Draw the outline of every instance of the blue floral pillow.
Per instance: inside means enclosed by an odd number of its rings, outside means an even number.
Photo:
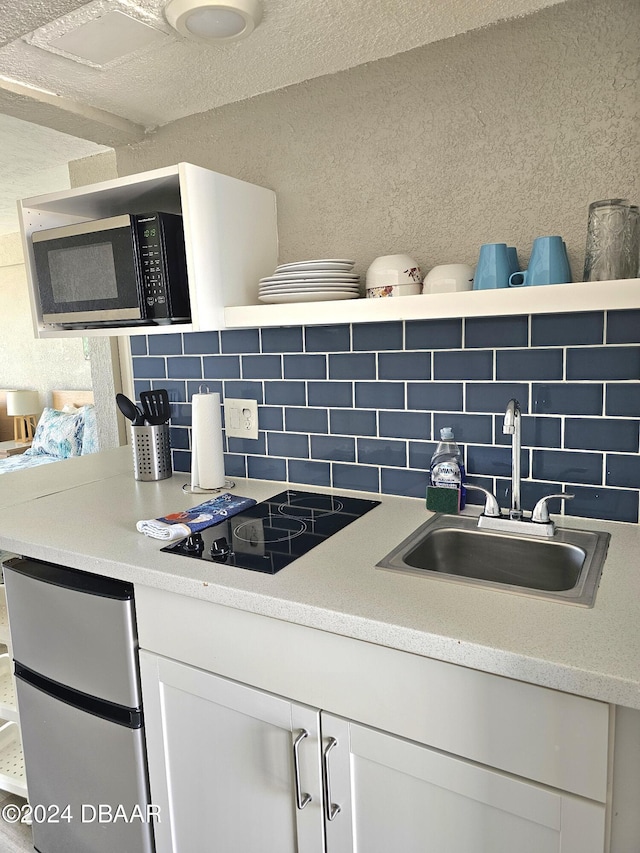
[[[46,407],[43,412],[38,423],[31,447],[26,453],[30,455],[50,455],[61,459],[81,455],[84,424],[84,414],[83,410],[73,413],[67,413],[54,409]]]
[[[84,417],[84,428],[82,436],[82,444],[81,455],[86,455],[99,451],[98,442],[96,414],[94,405],[89,404],[83,407]]]

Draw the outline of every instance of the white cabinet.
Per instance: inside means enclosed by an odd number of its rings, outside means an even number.
[[[272,273],[277,263],[277,229],[275,192],[186,162],[173,166],[79,188],[26,199],[18,203],[35,332],[38,337],[58,337],[211,330],[224,327],[224,308],[228,305],[248,305],[256,303],[259,279]],[[62,330],[46,328],[34,297],[34,262],[31,236],[35,231],[128,213],[143,213],[156,210],[181,214],[183,219],[192,323],[172,326],[142,327],[81,330]]]
[[[354,853],[446,851],[450,853],[552,853],[604,853],[605,805],[548,788],[416,743],[147,652],[140,653],[147,733],[152,799],[162,812],[155,836],[158,853],[211,849],[252,853]]]
[[[412,742],[322,713],[322,729],[328,790],[331,795],[331,808],[336,817],[326,824],[326,853],[370,853],[376,851],[471,853],[558,853],[602,853],[604,842],[604,807],[589,801],[538,786]]]
[[[162,809],[158,853],[180,853],[215,848],[209,835],[204,846],[189,846],[190,833],[216,831],[207,815],[215,808],[219,790],[235,789],[216,819],[248,820],[263,810],[253,802],[264,797],[281,816],[285,839],[278,836],[274,852],[325,853],[423,853],[529,851],[563,853],[605,853],[607,846],[606,820],[615,810],[609,781],[614,716],[604,703],[265,616],[145,586],[136,586],[136,607],[152,798]],[[296,777],[292,747],[303,729],[309,733],[298,745],[301,772]],[[301,811],[297,806],[295,779],[312,801]],[[477,831],[476,848],[469,842],[458,813]],[[252,848],[231,842],[214,849],[253,853]],[[492,846],[493,834],[505,833],[512,847]],[[272,853],[264,836],[260,852]]]
[[[323,847],[319,745],[319,715],[318,711],[149,653],[140,652],[152,800],[161,812],[155,831],[157,853],[215,850],[248,853],[321,853]]]

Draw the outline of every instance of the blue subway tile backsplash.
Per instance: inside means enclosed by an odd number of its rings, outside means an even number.
[[[467,385],[466,402],[466,411],[471,412],[495,412],[501,410],[509,399],[514,398],[518,400],[523,414],[529,412],[529,390],[528,385],[521,383],[504,383],[496,382],[492,383],[480,382]]]
[[[150,336],[148,342],[148,351],[149,355],[158,355],[181,354],[183,351],[182,336],[179,334],[167,334],[161,335]]]
[[[609,311],[607,317],[607,331],[606,342],[613,344],[640,343],[640,310],[615,311]]]
[[[240,378],[240,358],[237,356],[212,356],[203,358],[203,373],[205,378],[219,379],[236,378]]]
[[[378,354],[378,378],[382,380],[427,380],[431,378],[431,358],[429,352],[411,351],[413,352],[382,352]]]
[[[339,325],[337,326],[310,326],[305,328],[305,350],[308,352],[332,352],[349,351],[351,348],[351,333],[350,326],[346,325]]]
[[[238,330],[225,330],[220,332],[221,348],[221,353],[239,353],[237,354],[260,352],[260,333],[258,329],[242,329]]]
[[[305,407],[287,407],[285,410],[285,427],[286,431],[313,433],[328,433],[328,409]]]
[[[494,362],[494,352],[489,350],[478,351],[468,350],[460,350],[458,351],[434,352],[434,359],[433,378],[437,380],[494,380],[493,366]]]
[[[306,434],[297,434],[282,432],[275,432],[273,433],[267,433],[267,453],[272,456],[276,456],[292,458],[309,458],[309,436]]]
[[[225,396],[258,400],[259,440],[224,438],[226,475],[424,498],[430,461],[442,426],[452,426],[465,458],[470,482],[492,489],[504,507],[510,501],[510,436],[502,434],[502,422],[508,398],[515,395],[522,405],[522,501],[527,510],[543,495],[563,490],[576,495],[567,505],[551,504],[551,511],[575,516],[637,522],[640,491],[640,310],[490,318],[397,321],[388,323],[233,330],[132,337],[131,346],[135,392],[166,386],[172,409],[171,434],[175,471],[190,471],[191,396],[204,386]],[[482,495],[470,493],[469,503],[482,503]]]
[[[273,405],[281,405],[302,406],[306,404],[306,384],[302,381],[272,381],[265,384],[265,388],[264,399],[266,404]]]
[[[607,485],[635,488],[640,480],[640,456],[636,456],[608,454],[605,477],[605,481]]]
[[[528,345],[528,317],[524,316],[504,317],[470,318],[465,323],[465,347],[469,349],[474,348],[487,348],[522,347]]]
[[[459,349],[462,345],[462,319],[445,319],[443,320],[424,320],[406,321],[405,326],[405,350],[420,350]]]
[[[603,385],[599,383],[576,383],[565,382],[561,383],[548,383],[542,384],[534,383],[532,387],[532,413],[537,414],[601,415],[603,407]]]
[[[202,376],[202,359],[196,356],[183,356],[179,357],[171,357],[167,358],[167,377],[175,379],[192,379]]]
[[[183,346],[185,354],[215,354],[220,352],[219,336],[219,332],[196,332],[184,336]],[[154,338],[149,338],[150,341]],[[168,335],[163,337],[169,337]]]
[[[572,349],[567,350],[566,379],[571,380],[635,380],[640,379],[640,347],[634,346],[620,347],[612,346],[590,348]]]
[[[584,453],[548,450],[533,450],[532,476],[537,480],[558,481],[567,483],[602,484],[603,458],[600,453]]]
[[[463,411],[464,384],[460,383],[434,382],[408,382],[407,387],[407,409],[421,409],[427,411]]]
[[[606,409],[605,414],[609,416],[640,417],[640,383],[635,384],[629,383],[610,383],[606,385]]]
[[[348,354],[330,354],[328,358],[329,370],[329,377],[332,379],[357,380],[376,379],[376,360],[375,353],[368,353]]]
[[[429,437],[431,433],[431,414],[427,412],[417,412],[379,411],[379,436],[420,439]]]
[[[586,345],[603,343],[604,316],[603,312],[581,312],[556,315],[552,314],[533,316],[531,324],[531,343],[532,347]]]
[[[379,322],[354,325],[352,329],[352,347],[354,351],[399,350],[403,349],[403,324],[399,322]]]
[[[308,406],[332,407],[346,407],[351,408],[353,405],[353,390],[352,383],[348,382],[316,381],[309,381],[307,384],[308,400]]]
[[[261,333],[262,353],[269,353],[303,352],[303,344],[303,331],[301,327],[290,327],[282,328],[279,327],[275,328],[264,328]]]
[[[588,450],[598,450],[637,453],[639,441],[638,420],[624,420],[585,418],[567,418],[565,422],[565,447]]]
[[[331,466],[329,462],[307,461],[293,459],[288,462],[288,480],[291,482],[319,486],[331,486]]]
[[[356,449],[355,438],[350,436],[339,436],[311,435],[311,457],[315,459],[319,459],[346,462],[355,462],[356,458]]]
[[[405,383],[379,381],[377,382],[355,382],[355,406],[359,408],[380,409],[405,409]]]
[[[557,448],[561,447],[562,431],[562,419],[553,417],[533,417],[522,415],[522,446],[535,447]],[[502,429],[503,421],[503,415],[494,415],[494,426],[495,444],[511,445],[511,436],[504,434]]]
[[[563,378],[564,361],[562,349],[556,349],[498,350],[496,354],[496,380],[512,380],[559,380]]]
[[[287,379],[326,379],[327,361],[325,354],[310,355],[302,354],[291,354],[283,356],[284,370],[284,377]]]
[[[282,375],[282,361],[280,355],[244,355],[241,358],[242,377],[246,379],[279,379]]]
[[[330,411],[330,430],[331,434],[350,435],[373,436],[377,435],[377,414],[375,411],[357,410],[338,410]]]

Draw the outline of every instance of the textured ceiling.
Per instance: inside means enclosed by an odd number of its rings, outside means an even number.
[[[20,0],[3,6],[0,33],[0,88],[4,77],[97,108],[149,129],[182,117],[378,59],[555,4],[559,0],[321,0],[264,0],[264,20],[247,40],[220,46],[209,46],[183,39],[167,24],[163,12],[165,0],[94,0],[85,4],[72,0]],[[165,36],[155,45],[133,53],[98,69],[46,50],[41,46],[67,30],[114,10],[119,10],[153,27]]]
[[[0,125],[3,158],[0,164],[0,208],[7,209],[6,201],[16,191],[21,198],[33,193],[21,187],[20,180],[100,149],[79,150],[72,137],[113,147],[139,139],[150,129],[193,114],[389,56],[511,18],[527,15],[564,0],[264,0],[264,19],[248,39],[226,45],[209,46],[183,39],[167,24],[163,12],[166,0],[97,0],[18,0],[3,4],[0,19],[0,115],[21,120]],[[77,61],[56,48],[68,33],[115,11],[153,28],[154,42],[101,65]],[[24,121],[52,130],[52,135],[24,128]]]
[[[16,200],[62,189],[69,187],[68,162],[106,150],[105,147],[45,127],[37,126],[13,117],[0,115],[0,149],[2,156],[0,163],[0,235],[15,232],[19,229]]]

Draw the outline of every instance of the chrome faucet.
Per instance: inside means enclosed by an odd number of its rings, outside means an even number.
[[[503,422],[503,434],[512,434],[512,475],[511,498],[511,509],[509,513],[509,518],[516,520],[522,519],[521,497],[521,411],[519,402],[515,399],[511,399],[508,403]]]
[[[503,433],[512,435],[512,473],[511,506],[508,515],[501,510],[495,495],[482,487],[467,483],[465,488],[478,490],[485,495],[485,507],[478,521],[478,527],[520,535],[540,537],[553,537],[555,533],[555,526],[549,515],[547,502],[552,499],[570,500],[575,496],[565,493],[548,495],[538,500],[530,516],[525,519],[521,506],[521,411],[519,403],[515,398],[508,401],[503,424]]]

